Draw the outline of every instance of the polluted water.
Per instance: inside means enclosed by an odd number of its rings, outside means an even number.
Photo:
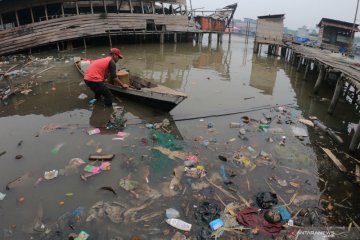
[[[303,72],[297,72],[295,66],[279,57],[267,56],[264,50],[260,55],[252,55],[253,44],[244,44],[244,37],[233,35],[229,45],[226,34],[222,45],[207,45],[205,39],[201,48],[194,43],[166,43],[160,48],[157,44],[125,45],[118,44],[126,58],[119,61],[118,68],[126,67],[131,74],[185,93],[187,98],[168,113],[114,93],[114,102],[118,107],[104,107],[103,100],[92,101],[94,95],[82,82],[82,77],[72,63],[73,57],[101,58],[109,51],[107,46],[89,47],[85,55],[82,48],[60,53],[55,50],[33,53],[34,62],[26,65],[27,55],[8,56],[1,69],[19,64],[18,69],[11,76],[16,92],[1,100],[0,117],[1,124],[0,181],[3,185],[0,194],[0,239],[230,239],[250,238],[257,239],[286,236],[295,231],[311,229],[335,234],[342,233],[345,239],[356,239],[360,217],[358,185],[355,175],[359,157],[347,151],[351,129],[356,127],[359,116],[350,104],[340,100],[334,117],[326,113],[328,103],[311,94],[317,74],[308,75],[312,78],[302,82]],[[325,83],[320,98],[332,99],[332,88]],[[342,164],[346,171],[340,171],[334,159]]]

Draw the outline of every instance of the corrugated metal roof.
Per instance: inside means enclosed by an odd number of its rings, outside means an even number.
[[[275,18],[282,18],[286,15],[284,14],[270,15],[269,13],[269,15],[259,16],[258,15],[258,19]]]

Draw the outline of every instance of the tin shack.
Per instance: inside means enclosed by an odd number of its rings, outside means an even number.
[[[319,31],[318,40],[320,44],[320,47],[326,49],[337,52],[342,48],[348,48],[352,45],[354,37],[354,33],[359,31],[358,26],[360,25],[347,22],[331,19],[326,18],[322,18],[318,25]]]
[[[272,15],[258,16],[255,40],[254,49],[254,53],[257,53],[263,44],[267,44],[269,47],[268,53],[277,55],[279,47],[283,45],[283,40],[284,18],[285,14],[278,14],[276,15]]]

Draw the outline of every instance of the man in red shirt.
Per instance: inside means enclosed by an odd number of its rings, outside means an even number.
[[[123,59],[123,56],[118,48],[111,48],[110,51],[109,56],[99,59],[92,61],[89,67],[86,71],[84,77],[84,81],[89,88],[93,91],[95,95],[95,99],[100,100],[103,95],[105,106],[112,106],[112,101],[113,97],[109,89],[105,86],[104,82],[109,73],[112,82],[117,79],[116,70],[116,63],[120,60],[118,59]]]

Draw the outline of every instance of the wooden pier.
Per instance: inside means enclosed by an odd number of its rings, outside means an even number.
[[[209,12],[210,16],[201,16],[202,19],[212,20],[205,29],[197,23],[196,19],[197,12],[188,10],[185,0],[162,0],[158,1],[130,0],[99,1],[95,0],[86,1],[82,0],[20,0],[16,1],[2,0],[0,4],[0,55],[6,55],[26,50],[31,53],[31,49],[43,46],[55,46],[58,50],[71,49],[74,43],[86,47],[96,38],[106,39],[112,48],[113,41],[117,41],[140,42],[157,41],[161,44],[172,41],[175,43],[184,41],[192,41],[195,35],[197,43],[201,43],[203,34],[209,34],[209,43],[211,43],[212,34],[218,34],[218,44],[222,44],[222,36],[232,20],[237,4],[228,5],[222,9]]]
[[[360,67],[353,61],[340,55],[336,55],[336,56],[329,51],[316,48],[309,47],[302,45],[293,44],[283,48],[281,52],[281,57],[297,66],[297,71],[304,70],[304,80],[308,80],[310,71],[314,72],[317,76],[313,91],[318,94],[324,81],[330,78],[335,78],[336,84],[331,102],[328,111],[329,114],[333,114],[340,96],[343,95],[350,103],[355,105],[356,110],[360,111],[360,101],[359,97],[360,91]],[[356,151],[360,141],[360,122],[351,141],[350,148],[349,146],[350,151]]]

